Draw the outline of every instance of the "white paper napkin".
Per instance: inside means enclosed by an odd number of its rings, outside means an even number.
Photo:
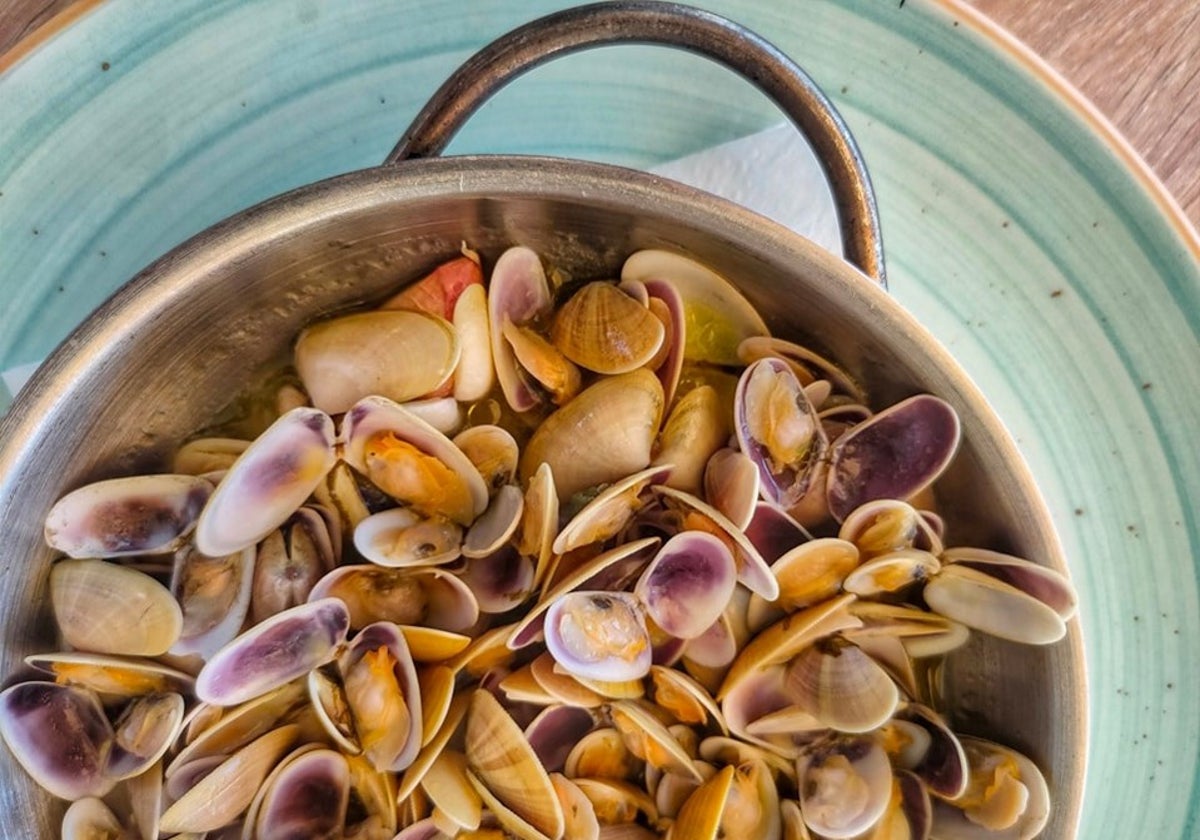
[[[771,218],[840,255],[842,251],[833,197],[817,159],[808,144],[791,124],[781,124],[742,138],[719,145],[655,167],[652,172],[716,194]],[[0,372],[0,377],[9,394],[15,395],[38,367],[38,361]],[[7,402],[0,393],[0,410]]]

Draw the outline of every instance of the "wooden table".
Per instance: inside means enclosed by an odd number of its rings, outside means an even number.
[[[1200,228],[1200,1],[1190,0],[962,0],[991,17],[1035,50],[1103,112],[1151,166],[1181,205],[1194,226]],[[80,13],[100,0],[0,0],[0,55],[58,14]],[[861,0],[865,2],[894,2],[890,0]]]

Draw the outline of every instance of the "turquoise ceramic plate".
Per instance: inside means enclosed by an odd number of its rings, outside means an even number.
[[[964,10],[946,2],[806,2],[799,7],[764,0],[705,4],[763,33],[803,64],[834,98],[859,140],[877,184],[894,295],[949,347],[992,400],[1028,458],[1062,535],[1080,593],[1091,689],[1091,752],[1081,837],[1197,837],[1200,670],[1197,666],[1200,471],[1194,428],[1200,413],[1200,244],[1159,188],[1110,130],[1046,69]],[[41,358],[111,290],[169,247],[238,209],[294,186],[380,162],[419,105],[455,65],[486,40],[561,3],[340,2],[312,0],[178,0],[170,4],[91,0],[76,18],[15,58],[0,59],[0,369]],[[525,78],[482,111],[451,151],[542,152],[646,166],[753,131],[780,119],[740,83],[698,59],[633,47],[555,63]]]

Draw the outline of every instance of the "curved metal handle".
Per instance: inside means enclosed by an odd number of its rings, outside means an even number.
[[[810,141],[832,185],[846,259],[886,287],[882,243],[873,189],[857,145],[833,105],[799,66],[758,35],[720,16],[681,4],[640,0],[623,0],[582,6],[547,15],[502,36],[469,59],[448,78],[414,120],[384,163],[439,155],[468,118],[493,94],[522,74],[554,58],[593,47],[625,43],[655,44],[679,48],[707,57],[738,73],[773,100]]]

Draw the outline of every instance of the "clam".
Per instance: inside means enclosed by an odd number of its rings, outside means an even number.
[[[801,812],[809,829],[820,836],[836,840],[857,837],[877,822],[888,808],[892,790],[892,772],[886,754],[877,742],[868,736],[837,738],[810,750],[800,762],[798,768]]]
[[[359,745],[365,757],[380,771],[401,771],[411,764],[421,745],[423,730],[420,689],[411,656],[399,628],[387,622],[377,622],[361,629],[337,661]]]
[[[739,528],[744,530],[753,518],[759,493],[760,477],[756,464],[744,454],[736,450],[727,447],[715,451],[705,467],[704,480],[704,495],[709,502]]]
[[[115,782],[107,773],[107,761],[114,737],[112,728],[96,695],[85,689],[45,682],[27,682],[15,685],[0,693],[0,733],[12,754],[31,777],[43,788],[54,796],[71,801],[90,796],[96,797],[106,795]]]
[[[750,521],[745,527],[744,532],[747,538],[758,551],[767,563],[773,564],[786,553],[800,544],[811,540],[812,536],[808,530],[781,508],[771,503],[760,500],[756,505]]]
[[[411,414],[417,417],[446,436],[456,435],[463,426],[463,412],[458,402],[453,397],[432,397],[427,399],[406,401],[398,404]]]
[[[213,489],[211,482],[195,476],[166,474],[111,479],[83,486],[62,497],[51,509],[45,520],[44,534],[47,545],[74,558],[98,558],[145,554],[168,553],[175,550],[192,530]]]
[[[847,396],[855,403],[865,403],[865,396],[855,380],[837,364],[806,347],[780,338],[765,336],[752,336],[744,340],[739,346],[737,352],[740,360],[747,365],[763,358],[777,358],[786,362],[796,375],[801,384],[806,387],[818,381],[825,381],[839,393]]]
[[[323,577],[310,592],[310,601],[327,598],[335,598],[341,601],[349,613],[351,628],[357,629],[377,621],[386,621],[401,625],[421,625],[435,629],[455,632],[464,630],[475,624],[479,616],[479,606],[476,596],[459,577],[438,568],[389,568],[369,564],[340,566]]]
[[[638,600],[629,593],[601,591],[573,591],[558,598],[546,612],[544,629],[547,648],[557,661],[570,673],[610,681],[641,678],[648,673],[651,663],[651,646]]]
[[[510,649],[516,650],[534,642],[542,631],[547,610],[567,594],[580,589],[604,590],[621,589],[636,580],[662,541],[656,537],[648,537],[622,544],[591,559],[559,581],[535,603],[515,625],[507,644]]]
[[[968,759],[959,737],[952,732],[944,719],[930,708],[917,703],[908,703],[898,710],[891,723],[890,742],[885,744],[895,765],[910,771],[922,780],[923,785],[931,792],[944,799],[955,799],[965,793],[969,780]]]
[[[350,797],[351,783],[349,767],[345,758],[338,752],[328,749],[310,749],[296,751],[279,765],[263,785],[261,801],[253,820],[247,819],[253,826],[254,836],[260,840],[284,840],[298,837],[315,838],[337,838],[342,836]]]
[[[942,554],[943,546],[940,536],[928,518],[928,514],[899,499],[880,499],[867,502],[855,508],[844,520],[839,530],[838,537],[856,545],[864,559],[911,549],[925,550],[936,556]]]
[[[931,610],[955,621],[998,637],[1028,644],[1049,644],[1061,639],[1066,634],[1066,622],[1075,609],[1074,593],[1064,578],[1052,570],[1018,558],[992,553],[981,554],[965,551],[957,554],[948,551],[943,555],[948,561],[926,586],[923,594]]]
[[[808,493],[816,465],[824,459],[828,443],[816,412],[792,370],[782,360],[767,358],[750,364],[740,376],[734,404],[734,427],[741,450],[758,466],[763,497],[787,509],[796,506]]]
[[[478,471],[464,453],[447,437],[394,402],[381,397],[366,397],[349,410],[343,423],[344,459],[387,494],[425,516],[444,516],[464,526],[469,525],[488,505],[488,491]]]
[[[594,806],[580,787],[560,773],[551,773],[550,777],[564,814],[564,836],[576,840],[599,840],[601,830]]]
[[[551,329],[552,342],[568,359],[593,372],[608,375],[626,373],[646,365],[658,352],[663,342],[665,332],[662,322],[650,312],[647,306],[611,283],[598,281],[585,284],[557,309]]]
[[[258,542],[288,519],[313,492],[334,464],[334,428],[331,418],[321,411],[310,408],[297,408],[280,417],[246,449],[230,469],[202,511],[196,526],[195,545],[202,554],[215,557],[231,554]]]
[[[523,556],[529,557],[534,561],[535,571],[533,584],[536,588],[542,584],[549,566],[553,551],[553,543],[557,535],[559,504],[552,471],[549,464],[543,462],[528,480],[524,501],[524,507],[516,543],[517,551]]]
[[[891,717],[900,699],[898,688],[886,671],[861,649],[836,636],[820,640],[798,652],[789,665],[785,684],[786,690],[799,707],[830,728],[840,732],[855,733],[873,731]]]
[[[516,325],[506,317],[501,326],[502,335],[511,351],[526,387],[536,394],[539,389],[545,391],[554,404],[561,405],[572,399],[579,393],[582,382],[582,374],[578,367],[554,344],[530,327]]]
[[[693,763],[692,757],[662,722],[644,706],[634,701],[618,701],[610,705],[609,711],[614,726],[622,735],[625,745],[633,755],[655,768],[691,777],[698,783],[702,781]]]
[[[710,720],[716,724],[723,733],[729,732],[724,718],[708,691],[695,680],[678,670],[653,664],[649,676],[653,686],[654,704],[682,723],[695,726],[703,726]]]
[[[465,288],[456,303],[452,315],[452,322],[459,337],[461,350],[459,362],[454,373],[454,387],[453,396],[455,400],[469,403],[483,398],[492,390],[495,380],[495,369],[493,364],[486,292],[481,283]]]
[[[196,695],[202,701],[225,706],[235,705],[254,698],[305,674],[334,657],[338,646],[345,640],[350,622],[345,604],[336,598],[324,598],[284,611],[257,625],[222,648],[204,666],[196,679]]]
[[[956,452],[960,436],[960,422],[952,406],[936,397],[922,393],[894,405],[855,427],[839,438],[832,448],[826,493],[831,513],[839,523],[857,507],[874,499],[908,499],[928,487],[944,470]]]
[[[636,252],[627,258],[621,269],[621,280],[640,280],[648,284],[655,280],[666,280],[677,290],[682,302],[686,328],[685,359],[723,365],[739,365],[737,348],[744,338],[754,335],[768,335],[768,330],[758,313],[733,284],[710,269],[684,256],[662,250],[649,249]]]
[[[461,752],[446,750],[440,754],[423,777],[421,784],[435,808],[447,817],[456,830],[472,831],[479,828],[482,818],[482,800],[468,779],[466,758]]]
[[[596,724],[594,713],[586,709],[565,705],[552,705],[543,709],[524,730],[525,737],[545,769],[551,773],[565,770],[570,775],[574,775],[567,770],[578,745],[588,739]]]
[[[630,783],[611,779],[593,779],[580,777],[573,780],[574,783],[590,803],[598,823],[604,826],[631,824],[643,814],[649,822],[657,822],[658,814],[654,801],[644,790]]]
[[[252,546],[222,557],[208,557],[190,548],[182,550],[177,554],[170,589],[178,602],[182,613],[182,624],[179,637],[169,650],[172,654],[183,656],[193,654],[208,658],[238,634],[250,610],[254,577],[256,550]]]
[[[515,412],[525,412],[539,404],[536,394],[522,381],[511,345],[503,337],[503,326],[506,320],[516,325],[523,325],[548,311],[551,305],[551,297],[544,270],[537,254],[529,248],[519,246],[507,249],[497,260],[493,270],[488,291],[488,309],[491,349],[496,375],[507,403]]]
[[[602,705],[605,699],[602,695],[580,682],[572,673],[556,667],[555,659],[548,651],[533,659],[527,667],[531,679],[551,698],[552,702],[579,708],[596,708]]]
[[[62,840],[125,840],[131,836],[112,811],[101,799],[93,796],[76,799],[67,809],[63,817],[61,832]]]
[[[651,448],[658,430],[663,408],[662,386],[651,372],[639,369],[632,372],[604,378],[584,390],[575,398],[546,418],[533,434],[522,455],[520,466],[522,480],[527,482],[542,463],[550,464],[560,501],[564,501],[582,490],[632,475],[650,464]]]
[[[336,565],[338,557],[325,520],[314,508],[305,506],[296,511],[280,528],[272,532],[259,544],[253,568],[253,585],[250,614],[252,622],[258,623],[279,612],[305,602],[315,582]]]
[[[105,771],[110,778],[118,781],[140,775],[158,762],[172,745],[182,727],[185,707],[184,698],[176,693],[145,694],[130,701],[114,723],[112,747],[108,754]]]
[[[422,516],[409,507],[389,509],[363,519],[355,529],[353,538],[355,547],[363,558],[380,566],[395,567],[443,565],[460,557],[463,541],[463,530],[457,523],[441,515]]]
[[[915,549],[907,549],[879,556],[859,566],[847,575],[843,584],[845,591],[864,597],[877,597],[897,594],[936,575],[942,566],[932,553]]]
[[[671,408],[658,439],[653,464],[671,464],[672,468],[666,480],[668,486],[696,495],[702,492],[705,468],[712,455],[725,445],[731,432],[731,420],[725,416],[725,408],[717,391],[711,385],[701,384],[683,393]]]
[[[519,458],[519,447],[511,433],[502,427],[490,424],[472,426],[453,437],[453,442],[476,468],[492,496],[503,487],[515,481]]]
[[[56,620],[64,641],[77,650],[129,656],[160,656],[179,640],[183,625],[182,611],[168,589],[147,574],[106,561],[90,559],[71,559],[54,563],[50,573],[50,596]]]
[[[840,592],[847,577],[859,566],[860,554],[855,544],[836,538],[820,538],[803,543],[781,556],[771,567],[780,587],[780,596],[776,603],[787,612],[819,603],[835,596]]]
[[[315,407],[330,414],[344,413],[365,396],[375,394],[401,403],[431,394],[447,383],[459,363],[461,348],[453,325],[442,316],[419,311],[399,310],[354,313],[315,324],[303,331],[297,339],[294,355],[295,367]]]
[[[552,549],[557,554],[564,554],[586,545],[605,542],[620,533],[644,504],[643,496],[645,489],[653,484],[661,483],[671,472],[671,465],[661,465],[647,468],[612,483],[599,492],[564,525],[553,542]]]
[[[683,300],[675,286],[667,280],[648,279],[641,283],[648,296],[647,304],[651,312],[663,323],[665,334],[661,349],[650,365],[663,384],[666,405],[673,405],[683,366],[687,331]]]
[[[605,778],[621,780],[633,780],[643,768],[642,760],[629,749],[622,734],[614,727],[603,727],[587,733],[572,745],[564,765],[564,772],[568,778]]]
[[[469,695],[462,693],[453,697],[446,715],[432,738],[426,739],[413,761],[403,772],[391,801],[396,802],[404,802],[415,792],[420,791],[419,783],[438,756],[457,735],[464,719],[470,702]],[[395,778],[390,775],[386,778]]]
[[[471,696],[470,708],[467,715],[465,749],[468,766],[479,781],[481,795],[485,791],[523,821],[546,837],[561,838],[565,826],[562,808],[548,775],[514,721],[490,693],[477,689]]]
[[[510,484],[502,487],[494,494],[488,507],[480,517],[473,523],[462,545],[462,554],[469,558],[483,558],[496,553],[513,537],[522,520],[524,511],[524,495],[519,487]]]
[[[724,542],[709,534],[698,531],[686,531],[674,536],[664,544],[640,578],[634,590],[649,616],[663,631],[680,638],[689,639],[703,634],[723,613],[733,593],[737,572],[732,554]]]
[[[247,810],[259,788],[277,762],[293,744],[299,730],[296,725],[285,725],[264,734],[223,761],[168,807],[161,817],[160,830],[167,834],[214,831],[234,822]]]
[[[936,800],[933,809],[933,835],[948,840],[1028,840],[1038,835],[1048,820],[1050,807],[1048,787],[1042,774],[1030,760],[1016,751],[979,738],[959,736],[969,767],[969,779],[964,793],[951,801]]]
[[[530,559],[521,555],[512,546],[504,546],[492,554],[469,559],[460,577],[475,596],[481,612],[489,614],[505,613],[523,603],[533,593],[534,566]]]
[[[774,600],[778,595],[778,583],[764,560],[740,529],[714,508],[695,497],[667,486],[657,486],[652,489],[659,495],[666,512],[663,518],[665,527],[672,532],[688,530],[695,530],[708,532],[725,542],[733,555],[738,571],[737,580],[751,591],[769,600]]]

